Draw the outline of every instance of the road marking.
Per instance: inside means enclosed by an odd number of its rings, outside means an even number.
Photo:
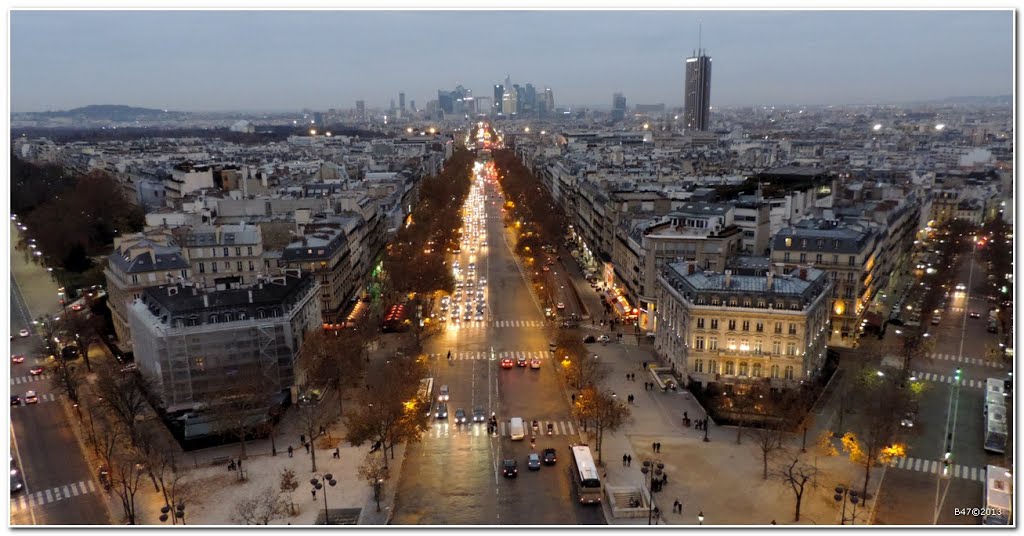
[[[932,359],[938,360],[958,362],[972,364],[982,366],[987,366],[999,369],[1005,369],[1006,365],[999,362],[981,358],[962,356],[957,356],[952,354],[940,353],[929,353],[928,357]]]
[[[890,463],[889,467],[912,471],[934,474],[940,474],[942,469],[942,464],[936,460],[926,460],[910,457],[894,458]],[[962,465],[953,464],[951,467],[952,477],[960,479],[978,481],[983,481],[983,471],[975,467],[969,467]]]
[[[96,490],[95,486],[92,480],[88,480],[87,483],[89,490],[89,492],[95,492]]]
[[[956,379],[952,376],[947,376],[929,372],[911,371],[911,376],[915,376],[925,381],[941,383],[954,384]],[[965,379],[961,378],[961,387],[974,388],[984,388],[985,383],[981,380],[971,379]]]

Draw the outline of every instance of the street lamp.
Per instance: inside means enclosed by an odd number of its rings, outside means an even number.
[[[325,508],[325,525],[329,525],[330,523],[329,513],[327,505],[327,493],[325,484],[334,487],[337,483],[332,474],[328,473],[322,474],[317,473],[310,479],[310,483],[313,487],[314,492],[318,490],[323,490],[323,496]]]
[[[850,489],[842,485],[837,485],[835,489],[834,499],[837,504],[842,503],[841,520],[841,525],[845,525],[845,521],[849,520],[853,526],[856,520],[856,512],[858,505],[864,506],[869,497],[866,493],[863,497],[858,491]],[[846,517],[846,506],[847,502],[852,503],[852,512],[849,518]]]
[[[165,504],[160,510],[161,514],[159,518],[161,522],[165,522],[171,519],[172,524],[176,524],[176,520],[180,519],[183,526],[186,525],[185,520],[185,506],[184,502],[179,502],[173,510],[169,504]]]
[[[648,526],[652,524],[653,505],[653,489],[655,477],[663,475],[664,464],[657,460],[652,461],[646,458],[642,463],[641,471],[648,485],[649,494],[648,498],[649,506]]]

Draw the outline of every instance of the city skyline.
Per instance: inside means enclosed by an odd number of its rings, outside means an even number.
[[[421,108],[441,90],[461,85],[485,97],[508,74],[513,82],[553,88],[559,105],[606,105],[614,92],[621,92],[631,105],[660,103],[682,108],[686,58],[700,45],[716,64],[711,106],[864,104],[926,101],[958,96],[988,96],[1012,94],[1012,11],[617,11],[392,11],[268,12],[228,11],[15,11],[11,15],[11,104],[13,113],[70,109],[91,104],[116,104],[187,111],[279,111],[301,109],[352,109],[360,99],[370,108],[385,107],[402,93]],[[506,35],[492,30],[495,16],[508,28],[520,28]],[[629,28],[643,29],[644,40],[631,39]],[[444,38],[453,35],[466,37],[462,46]],[[379,42],[380,28],[389,28],[387,41]],[[88,30],[99,26],[118,30],[100,33]]]

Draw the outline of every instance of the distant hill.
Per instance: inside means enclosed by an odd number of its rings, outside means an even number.
[[[93,120],[121,122],[140,121],[167,120],[185,117],[186,113],[180,112],[136,107],[121,105],[90,105],[83,107],[62,111],[39,112],[16,115],[28,115],[49,118],[67,118],[83,120]]]
[[[987,105],[1004,104],[1008,105],[1013,103],[1013,99],[1012,95],[997,95],[995,96],[962,96],[948,97],[942,100],[943,103],[956,104],[979,105]]]

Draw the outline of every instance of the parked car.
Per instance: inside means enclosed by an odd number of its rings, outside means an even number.
[[[602,343],[607,343],[611,340],[609,336],[607,335],[600,335],[597,340]]]

